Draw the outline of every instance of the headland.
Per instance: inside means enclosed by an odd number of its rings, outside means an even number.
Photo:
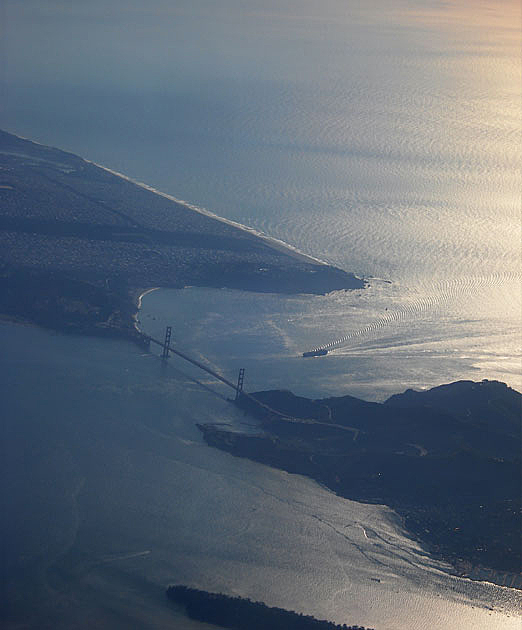
[[[115,336],[140,341],[141,335],[133,325],[139,296],[149,287],[182,288],[186,286],[224,287],[262,292],[323,294],[336,290],[364,288],[366,282],[338,268],[330,266],[236,223],[222,219],[70,153],[46,147],[0,130],[0,316],[65,331],[104,336]]]
[[[260,421],[258,434],[234,432],[212,424],[199,425],[208,444],[242,457],[246,457],[292,473],[304,474],[320,482],[342,497],[362,502],[388,505],[402,516],[406,528],[435,556],[452,564],[456,574],[522,589],[521,560],[520,412],[522,407],[522,395],[504,384],[494,381],[460,381],[421,392],[409,390],[380,404],[347,396],[313,400],[296,396],[287,391],[266,391],[240,397],[237,404]]]
[[[270,607],[262,603],[239,597],[233,597],[192,588],[182,585],[175,585],[168,588],[166,594],[170,601],[184,606],[187,614],[190,618],[216,625],[233,630],[265,630],[269,628],[273,630],[374,630],[363,626],[348,625],[340,625],[324,620],[319,620],[311,616],[302,614],[276,607]]]

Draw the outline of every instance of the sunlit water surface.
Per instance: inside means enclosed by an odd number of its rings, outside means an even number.
[[[287,241],[303,251],[365,277],[391,280],[390,287],[375,280],[364,310],[354,309],[352,296],[309,301],[306,308],[310,322],[327,317],[319,332],[311,324],[309,339],[287,340],[300,350],[321,345],[336,348],[335,356],[359,352],[365,343],[388,345],[409,326],[415,346],[427,359],[415,383],[431,384],[474,374],[478,378],[500,378],[520,388],[521,246],[521,9],[518,0],[364,2],[332,0],[253,0],[249,3],[157,0],[146,5],[125,1],[60,4],[7,0],[1,124],[12,131],[73,151],[183,199]]]
[[[158,336],[169,323],[179,346],[231,378],[244,366],[248,390],[281,386],[309,396],[349,393],[378,401],[409,386],[426,387],[463,378],[497,378],[521,390],[520,174],[520,5],[517,1],[373,2],[299,0],[236,2],[184,1],[57,3],[5,1],[3,7],[2,128],[72,151],[223,216],[257,228],[319,258],[370,279],[369,289],[325,296],[279,296],[199,289],[154,292],[145,297],[139,324]],[[60,594],[63,628],[83,610],[86,627],[128,627],[131,620],[161,628],[175,615],[180,629],[189,622],[164,609],[162,586],[172,580],[237,593],[338,620],[389,629],[518,628],[518,594],[507,589],[450,578],[405,536],[390,510],[343,501],[308,481],[207,449],[193,425],[198,421],[244,422],[223,400],[171,368],[163,373],[155,361],[122,344],[59,337],[5,326],[7,444],[12,444],[11,476],[15,565],[37,582],[52,567],[50,588]],[[299,354],[316,346],[330,349],[326,357],[305,361]],[[34,607],[57,603],[46,590]],[[189,371],[190,375],[216,390],[214,383]]]
[[[386,507],[361,504],[342,499],[301,476],[286,474],[205,446],[195,422],[222,422],[250,431],[249,420],[224,399],[224,391],[174,359],[165,367],[160,359],[121,342],[60,336],[34,329],[1,324],[4,374],[2,449],[4,496],[10,518],[2,520],[2,541],[10,540],[3,552],[2,571],[7,574],[11,617],[33,628],[170,628],[204,630],[167,605],[163,588],[173,582],[249,597],[342,623],[357,623],[385,630],[519,629],[520,591],[451,577],[444,564],[429,558],[417,543],[409,539],[396,515]],[[202,349],[200,328],[187,333],[186,342]]]

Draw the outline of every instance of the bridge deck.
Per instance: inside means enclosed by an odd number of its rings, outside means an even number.
[[[171,352],[189,362],[208,373],[237,392],[237,385],[202,363],[190,357],[184,353],[173,348],[169,344],[166,356],[168,356],[168,352]],[[267,405],[258,400],[253,396],[242,390],[240,395],[244,396],[269,412],[284,418],[288,418],[288,416],[278,411],[271,408]],[[151,342],[165,349],[165,343],[148,335],[145,337]]]

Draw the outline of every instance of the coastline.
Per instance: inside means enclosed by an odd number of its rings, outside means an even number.
[[[184,207],[185,208],[209,218],[223,223],[243,231],[264,241],[267,245],[275,250],[290,256],[302,262],[319,265],[329,266],[329,263],[318,258],[304,253],[297,248],[275,237],[267,235],[260,231],[241,223],[221,216],[207,209],[178,198],[170,194],[159,190],[143,182],[134,179],[120,172],[93,161],[87,160],[83,158],[86,163],[91,164],[111,174],[135,185]]]
[[[520,464],[516,448],[517,415],[522,395],[497,381],[461,381],[418,393],[412,402],[411,391],[393,396],[385,403],[368,403],[350,396],[313,401],[281,390],[255,393],[241,398],[235,403],[259,422],[259,432],[246,434],[211,423],[197,424],[207,445],[291,473],[304,475],[341,497],[363,503],[385,505],[394,510],[409,533],[433,557],[450,565],[455,576],[522,590],[522,577],[517,560],[520,548],[516,473]],[[482,427],[482,408],[498,409],[489,420],[492,427],[483,440],[477,427]],[[428,446],[425,456],[409,443],[412,431],[417,431],[416,439]],[[346,425],[356,424],[360,432],[356,443]],[[459,405],[474,412],[464,420],[458,415]],[[427,421],[420,425],[416,422],[420,413]]]
[[[247,290],[251,282],[259,283],[255,290],[263,292],[328,293],[330,285],[342,289],[361,288],[360,283],[355,287],[349,287],[352,276],[325,263],[301,253],[282,242],[188,204],[117,173],[84,160],[85,164],[89,164],[159,197],[166,199],[208,219],[241,231],[254,239],[247,244],[262,241],[269,249],[285,255],[271,263],[275,272],[269,277],[259,272],[266,252],[260,251],[259,256],[252,260],[243,257],[243,250],[232,251],[229,259],[214,266],[206,259],[201,260],[201,249],[194,248],[193,266],[185,265],[182,256],[172,262],[171,251],[147,240],[156,234],[150,228],[132,224],[133,218],[125,217],[125,228],[129,234],[135,228],[132,238],[144,238],[145,245],[131,239],[126,241],[118,234],[118,240],[110,241],[103,251],[108,260],[112,259],[112,245],[124,243],[135,257],[131,261],[131,270],[126,265],[128,260],[122,256],[124,263],[109,278],[105,270],[89,275],[82,266],[89,258],[80,259],[78,266],[64,272],[57,266],[61,260],[52,260],[44,278],[51,283],[48,288],[55,292],[56,304],[65,306],[60,312],[65,319],[49,317],[54,313],[35,309],[32,314],[18,303],[12,315],[2,315],[14,322],[40,326],[65,333],[119,338],[143,345],[146,338],[137,325],[137,316],[144,296],[159,288],[181,288],[189,284],[212,287],[226,286]],[[69,297],[63,291],[63,278],[77,280],[78,289],[96,290],[96,298],[101,304],[86,299],[74,290]],[[151,252],[159,251],[161,255],[155,267],[145,268],[150,262]],[[13,270],[27,272],[29,277],[34,276],[33,268],[22,265]],[[311,273],[324,272],[323,281],[310,281]],[[285,265],[291,260],[301,263],[289,271]],[[21,293],[25,293],[27,287],[23,280],[19,286]],[[61,249],[51,251],[51,260]],[[472,575],[482,569],[472,566]],[[48,299],[50,294],[43,289],[42,293]],[[22,313],[29,317],[21,322]],[[294,278],[303,283],[300,287]]]
[[[282,240],[272,236],[267,235],[260,231],[241,223],[221,216],[207,209],[178,198],[173,195],[159,190],[144,182],[142,182],[104,165],[85,158],[81,158],[70,152],[54,149],[66,155],[72,156],[79,159],[123,180],[175,203],[187,209],[207,217],[243,231],[264,241],[267,245],[275,250],[290,256],[302,262],[318,265],[329,266],[329,263],[318,258],[302,252],[297,248]],[[39,142],[11,132],[5,132],[18,139],[45,149],[53,148]],[[6,152],[0,151],[0,153],[8,154]]]
[[[273,630],[337,630],[375,630],[357,625],[338,624],[278,607],[271,607],[261,602],[251,600],[247,598],[231,596],[192,588],[179,584],[169,586],[166,591],[166,595],[169,600],[184,607],[188,616],[193,619],[235,630],[265,630],[269,627]]]
[[[134,340],[141,335],[135,328],[136,314],[142,297],[151,289],[196,286],[248,290],[257,292],[325,294],[333,291],[365,288],[368,283],[352,274],[304,254],[287,244],[157,190],[117,172],[56,148],[49,147],[0,130],[0,166],[3,172],[0,193],[0,298],[0,313],[10,317],[21,317],[48,328],[91,335],[125,337]]]
[[[298,468],[274,460],[273,456],[262,454],[254,455],[253,450],[260,450],[262,439],[258,436],[248,436],[250,442],[254,443],[259,438],[256,444],[251,448],[240,443],[240,434],[218,428],[217,424],[197,424],[206,443],[210,446],[227,452],[236,457],[243,457],[276,469],[283,470],[292,474],[299,474],[314,480],[323,488],[339,496],[359,503],[386,506],[394,511],[403,527],[410,537],[417,541],[430,557],[449,565],[446,574],[462,579],[484,583],[490,583],[503,588],[510,589],[522,590],[522,574],[500,570],[480,565],[473,565],[467,561],[456,561],[454,557],[443,553],[418,532],[413,531],[409,522],[410,512],[404,510],[397,504],[383,500],[372,500],[360,495],[346,495],[337,491],[323,479]]]
[[[137,297],[137,306],[138,312],[142,305],[142,299],[148,294],[154,291],[159,289],[161,287],[150,287],[152,288],[144,289],[138,289],[139,293]]]
[[[154,291],[159,289],[161,287],[152,287],[147,289],[138,289],[135,293],[136,311],[133,316],[133,324],[135,329],[140,335],[144,335],[143,331],[139,328],[138,321],[139,312],[142,306],[142,300],[145,296]]]

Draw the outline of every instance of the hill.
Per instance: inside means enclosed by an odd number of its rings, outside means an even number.
[[[285,391],[269,391],[241,397],[237,404],[261,420],[262,431],[256,435],[234,433],[212,425],[200,426],[208,443],[237,455],[247,457],[288,471],[307,475],[321,482],[341,496],[364,502],[387,504],[404,517],[406,527],[435,554],[448,560],[463,574],[483,577],[499,583],[521,587],[520,440],[521,394],[502,383],[461,381],[422,392],[409,391],[392,397],[382,404],[369,402],[349,396],[310,400]]]

